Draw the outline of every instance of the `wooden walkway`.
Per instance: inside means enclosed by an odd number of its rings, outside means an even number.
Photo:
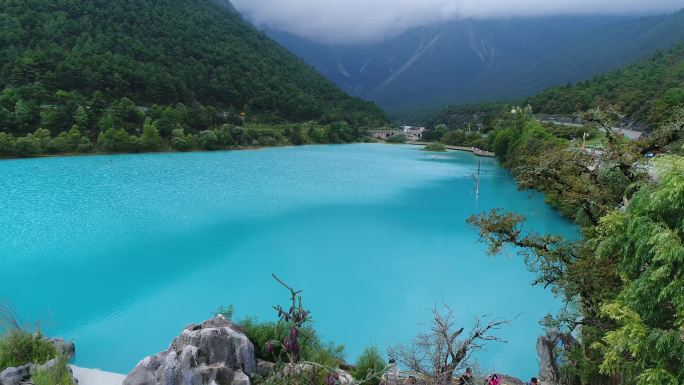
[[[453,146],[445,145],[444,147],[449,150],[462,151],[470,152],[477,156],[488,157],[495,157],[495,153],[479,149],[475,147]],[[412,142],[409,144],[418,145],[427,145],[431,142]]]

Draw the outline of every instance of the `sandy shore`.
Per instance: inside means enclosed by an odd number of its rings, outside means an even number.
[[[79,385],[122,385],[125,375],[103,371],[98,369],[92,369],[82,368],[71,365],[75,377],[78,381]]]

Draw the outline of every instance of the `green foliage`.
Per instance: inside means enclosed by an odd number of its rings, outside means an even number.
[[[588,125],[580,126],[574,126],[551,124],[544,124],[545,129],[549,131],[553,135],[559,138],[569,140],[582,140],[583,136],[587,140],[594,139],[600,137],[600,131],[596,127]]]
[[[378,350],[376,346],[370,346],[365,348],[361,355],[358,357],[353,375],[356,380],[363,380],[370,374],[382,373],[385,367],[385,360]],[[375,378],[368,382],[369,385],[379,385],[379,379]]]
[[[54,346],[49,342],[39,333],[32,334],[23,330],[11,328],[0,337],[0,371],[8,367],[13,367],[23,365],[30,362],[37,364],[42,364],[51,359],[57,357],[58,353]]]
[[[491,150],[492,146],[491,140],[487,137],[477,132],[469,132],[461,130],[450,130],[441,137],[440,141],[445,144],[454,146],[469,147],[473,147],[485,150]]]
[[[64,356],[60,356],[57,360],[56,365],[51,368],[34,373],[31,379],[34,385],[73,385],[70,371],[68,365],[67,360]]]
[[[616,105],[629,116],[637,120],[655,126],[669,117],[673,107],[684,104],[684,45],[680,45],[666,52],[659,52],[650,58],[628,67],[602,75],[575,85],[551,88],[527,100],[537,112],[553,114],[570,114],[598,106]]]
[[[430,143],[426,145],[425,145],[423,149],[423,151],[436,152],[446,152],[447,150],[445,146],[441,143]]]
[[[400,134],[392,136],[386,140],[386,143],[399,144],[403,144],[407,142],[408,140],[407,136],[403,134]]]
[[[181,128],[196,133],[227,123],[263,122],[271,123],[315,121],[323,125],[343,121],[354,127],[379,125],[387,121],[385,113],[371,103],[347,95],[317,72],[268,38],[223,4],[212,0],[172,0],[161,2],[146,0],[98,0],[85,4],[68,0],[9,0],[4,2],[0,16],[0,51],[0,128],[19,137],[42,127],[56,135],[76,125],[92,140],[101,131],[122,129],[129,134],[140,135],[145,118],[151,118],[163,138],[169,139],[172,129]],[[142,143],[143,147],[157,148],[158,143]]]
[[[600,368],[605,374],[628,370],[635,372],[639,385],[656,383],[675,384],[684,377],[684,303],[684,236],[682,232],[682,219],[684,215],[684,159],[679,157],[670,157],[659,160],[659,182],[643,188],[635,194],[634,199],[625,213],[616,213],[605,218],[600,225],[597,254],[601,258],[618,258],[623,285],[617,296],[602,307],[603,314],[618,323],[616,328],[607,332],[603,340],[604,344],[596,344],[605,354]]]
[[[452,105],[430,115],[430,116],[420,120],[421,123],[430,128],[426,133],[429,136],[437,133],[434,137],[425,140],[430,140],[439,139],[448,130],[456,130],[479,131],[483,133],[488,132],[494,128],[495,122],[503,112],[510,111],[510,106],[500,103],[482,103],[480,104]]]

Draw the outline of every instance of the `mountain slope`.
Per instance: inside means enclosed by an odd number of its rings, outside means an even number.
[[[625,113],[636,121],[653,125],[664,120],[670,108],[684,103],[684,43],[666,52],[659,52],[650,58],[616,71],[594,77],[593,79],[570,86],[551,88],[526,100],[531,104],[535,112],[554,114],[569,114],[596,106],[615,104]]]
[[[520,18],[493,20],[461,20],[430,27],[416,28],[386,41],[362,47],[332,46],[310,42],[287,34],[266,30],[269,35],[312,65],[350,93],[372,100],[393,111],[409,108],[439,107],[449,104],[504,100],[529,96],[550,86],[587,79],[596,74],[611,70],[649,56],[659,49],[666,49],[684,40],[684,11],[671,15],[644,17],[570,17]]]
[[[39,125],[44,106],[56,106],[60,109],[73,107],[64,102],[64,97],[89,102],[95,97],[106,105],[123,97],[131,99],[140,106],[185,104],[195,109],[214,109],[219,117],[246,111],[248,117],[269,121],[331,121],[344,120],[356,125],[384,121],[384,113],[370,103],[349,96],[317,72],[241,19],[228,0],[95,0],[86,2],[75,0],[4,0],[0,15],[0,90],[4,90],[0,102],[0,126],[6,130],[26,131]],[[16,114],[16,103],[21,101],[31,115],[27,118],[8,117],[7,113]],[[55,130],[67,129],[73,122],[68,117]]]

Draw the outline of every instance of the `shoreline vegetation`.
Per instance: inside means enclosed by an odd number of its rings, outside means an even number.
[[[537,276],[532,283],[549,289],[564,301],[565,307],[556,314],[549,314],[540,323],[552,332],[546,336],[555,365],[540,368],[540,379],[554,384],[569,385],[641,385],[660,384],[679,385],[684,376],[684,267],[680,261],[684,251],[681,222],[684,217],[684,115],[684,107],[674,107],[652,132],[636,140],[626,140],[616,126],[622,115],[617,107],[590,109],[580,114],[583,120],[594,123],[599,134],[592,148],[566,129],[540,123],[533,117],[531,108],[517,108],[502,114],[488,136],[502,165],[511,171],[521,189],[531,189],[543,192],[547,203],[582,227],[582,237],[576,241],[554,234],[538,233],[529,228],[523,215],[498,209],[471,216],[467,221],[476,228],[492,255],[500,254],[504,248],[512,248],[522,257],[529,270]]]
[[[344,122],[338,122],[326,125],[314,123],[270,125],[266,124],[248,124],[240,126],[226,124],[216,128],[195,133],[187,133],[182,129],[174,129],[168,138],[163,138],[156,125],[147,119],[139,135],[131,134],[124,130],[111,129],[99,133],[94,141],[83,135],[76,126],[53,137],[46,129],[39,129],[25,136],[17,137],[0,131],[0,160],[42,157],[92,155],[209,151],[246,150],[273,147],[294,146],[310,144],[368,143],[374,141],[365,128],[353,128]]]

